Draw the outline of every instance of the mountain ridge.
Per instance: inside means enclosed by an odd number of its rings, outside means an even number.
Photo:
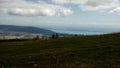
[[[8,34],[13,32],[14,33],[26,33],[30,34],[28,33],[38,34],[51,35],[57,32],[52,31],[47,29],[41,28],[30,26],[24,26],[10,25],[0,25],[0,33],[4,33],[2,34],[8,33]]]

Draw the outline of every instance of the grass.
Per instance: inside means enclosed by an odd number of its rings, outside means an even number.
[[[98,35],[94,36],[84,36],[60,38],[55,39],[43,40],[25,41],[19,41],[21,42],[16,41],[12,42],[0,42],[0,67],[17,68],[120,68],[120,33],[115,33],[117,34]]]

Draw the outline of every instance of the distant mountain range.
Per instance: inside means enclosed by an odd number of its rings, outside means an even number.
[[[49,30],[41,28],[34,27],[28,26],[22,26],[8,25],[0,25],[0,34],[5,34],[3,35],[12,34],[38,34],[51,35],[55,33],[56,33],[56,32]]]
[[[0,35],[18,35],[31,34],[41,34],[51,36],[51,35],[56,33],[58,32],[56,32],[49,30],[41,28],[34,27],[30,26],[22,26],[8,25],[0,25]],[[72,36],[69,34],[65,34],[59,33],[58,34],[62,36]]]

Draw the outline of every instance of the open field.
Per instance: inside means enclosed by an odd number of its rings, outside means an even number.
[[[117,34],[100,35],[92,36],[83,36],[60,38],[45,40],[40,40],[24,41],[20,41],[8,42],[10,41],[4,42],[0,42],[0,68],[2,67],[15,68],[120,68],[120,33],[115,33]]]

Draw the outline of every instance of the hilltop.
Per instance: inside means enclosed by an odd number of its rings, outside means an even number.
[[[18,68],[23,67],[28,68],[120,68],[120,33],[115,33],[113,34],[100,35],[86,36],[68,37],[52,39],[44,40],[35,40],[18,42],[14,41],[14,42],[5,42],[0,43],[0,67],[14,67]]]
[[[0,34],[3,33],[5,35],[10,35],[11,34],[15,35],[19,34],[17,35],[22,34],[38,34],[51,35],[55,33],[56,33],[56,32],[49,30],[41,28],[34,27],[30,26],[23,26],[9,25],[0,25]]]
[[[58,33],[56,34],[60,34],[58,35],[62,37],[65,36],[74,36],[71,34],[59,33],[54,31],[43,28],[34,27],[30,26],[23,26],[9,25],[0,25],[0,40],[5,39],[34,39],[38,34],[39,38],[48,38],[52,36],[52,35]]]

